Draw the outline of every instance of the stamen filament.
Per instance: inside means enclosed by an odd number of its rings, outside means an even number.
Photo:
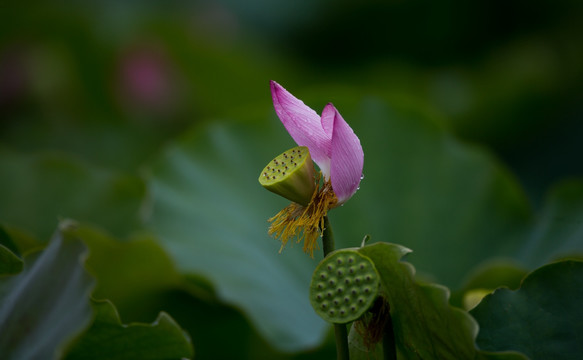
[[[303,206],[293,202],[278,213],[273,217],[268,220],[271,224],[268,233],[281,240],[282,244],[280,251],[281,252],[290,238],[297,238],[298,243],[304,240],[303,251],[313,257],[314,249],[318,248],[317,239],[320,233],[325,227],[324,222],[324,218],[329,210],[337,204],[338,200],[332,188],[330,181],[325,181],[321,187],[316,187],[308,206]],[[320,183],[321,174],[316,178],[316,183]]]

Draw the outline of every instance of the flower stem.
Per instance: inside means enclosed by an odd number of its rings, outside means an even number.
[[[388,320],[384,327],[383,332],[382,342],[383,348],[383,360],[397,360],[396,349],[392,320],[389,313]]]
[[[349,356],[348,339],[347,329],[345,324],[334,324],[336,346],[337,350],[337,360],[349,360]],[[331,226],[327,215],[324,218],[324,227],[322,236],[324,257],[334,250],[335,247],[334,242],[334,238]]]
[[[325,257],[331,252],[335,250],[334,236],[333,233],[329,220],[328,216],[324,216],[324,226],[322,238],[323,244],[323,249],[324,257]]]

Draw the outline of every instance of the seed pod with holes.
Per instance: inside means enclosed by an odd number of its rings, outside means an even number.
[[[310,286],[310,301],[315,311],[324,319],[333,323],[345,323],[356,320],[364,314],[374,302],[380,288],[380,277],[371,259],[361,254],[355,249],[341,249],[331,253],[319,263],[313,274]]]
[[[281,154],[274,159],[264,168],[259,177],[260,184],[268,190],[284,197],[292,201],[304,206],[308,205],[314,192],[315,188],[314,167],[308,148],[304,146],[300,146],[291,149]]]

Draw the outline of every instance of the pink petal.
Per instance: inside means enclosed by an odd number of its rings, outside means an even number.
[[[334,123],[334,119],[336,115],[336,109],[332,106],[328,106],[328,105],[323,109],[322,113],[321,120],[322,129],[323,127],[325,134],[331,138],[332,138],[333,127]]]
[[[364,153],[358,138],[350,127],[345,121],[331,103],[325,107],[333,109],[335,114],[334,118],[331,149],[331,165],[330,174],[333,189],[338,199],[340,205],[352,197],[357,190],[361,181],[364,159]],[[323,111],[331,111],[326,109]]]
[[[321,119],[319,115],[300,100],[296,98],[280,85],[274,81],[270,82],[274,107],[277,114],[286,129],[290,135],[299,146],[307,146],[310,152],[311,157],[319,166],[323,172],[329,167],[331,147],[331,134],[327,134],[322,126]]]

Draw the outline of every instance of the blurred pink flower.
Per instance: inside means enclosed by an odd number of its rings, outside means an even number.
[[[132,50],[121,58],[120,73],[121,88],[124,96],[132,104],[139,107],[144,107],[151,110],[167,110],[172,104],[172,99],[174,95],[174,85],[172,81],[172,71],[170,63],[160,51],[146,48]]]

